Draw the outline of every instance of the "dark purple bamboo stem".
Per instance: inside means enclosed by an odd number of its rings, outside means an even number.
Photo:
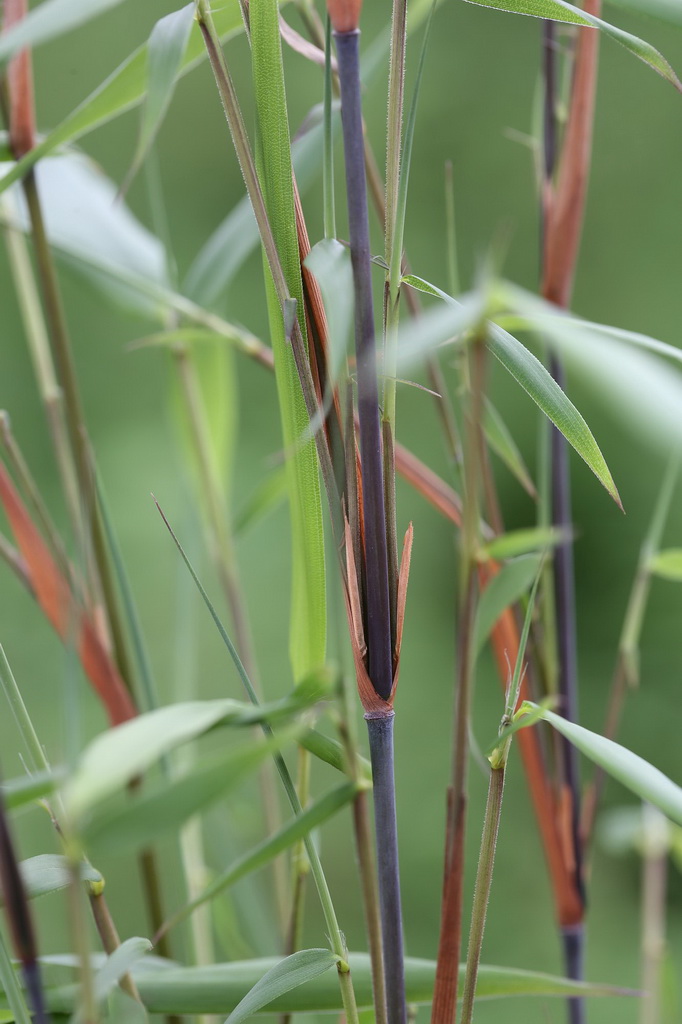
[[[359,31],[335,32],[340,83],[351,255],[355,296],[355,329],[360,453],[362,468],[366,578],[367,640],[370,678],[377,693],[386,701],[390,696],[393,678],[391,627],[381,431],[372,290],[368,217],[359,69]]]
[[[574,723],[578,720],[577,645],[575,603],[575,583],[572,541],[568,540],[555,548],[553,567],[558,656],[558,687],[561,713]],[[558,155],[556,112],[557,94],[556,26],[547,20],[543,27],[544,118],[544,167],[543,212],[547,214],[547,202]],[[569,450],[565,438],[555,427],[551,427],[551,511],[553,524],[570,537],[572,530],[572,518]],[[560,737],[563,781],[570,795],[571,821],[571,844],[574,860],[574,879],[576,889],[584,905],[583,860],[580,833],[580,781],[578,751],[566,740]],[[577,981],[584,978],[584,925],[579,923],[561,928],[566,976]],[[584,998],[568,998],[569,1024],[584,1024],[586,1011]],[[560,359],[553,353],[550,360],[550,372],[561,388],[565,389],[565,374]],[[543,223],[542,251],[545,256],[545,224]]]
[[[49,1017],[46,1010],[41,980],[33,926],[28,903],[8,825],[4,802],[0,796],[0,889],[3,895],[9,927],[15,952],[21,966],[25,985],[32,1011],[35,1024],[49,1024]]]
[[[366,716],[368,728],[373,779],[376,839],[380,862],[378,876],[382,931],[384,942],[384,970],[388,1024],[405,1024],[407,1018],[405,996],[403,941],[394,775],[393,729],[394,715],[375,718]]]

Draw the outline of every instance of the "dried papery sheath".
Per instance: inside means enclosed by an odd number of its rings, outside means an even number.
[[[334,33],[344,33],[358,31],[360,16],[362,5],[362,0],[328,0],[327,6],[329,15]]]
[[[35,146],[35,122],[33,81],[30,51],[26,49],[20,52],[9,63],[7,70],[7,84],[9,111],[8,115],[10,147],[15,158],[20,159]],[[28,9],[27,0],[4,0],[3,30],[7,30],[19,22],[26,16]]]

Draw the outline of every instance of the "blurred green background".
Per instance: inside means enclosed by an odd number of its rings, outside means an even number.
[[[179,561],[150,499],[154,491],[183,536],[215,597],[220,594],[202,545],[169,407],[169,367],[159,351],[128,351],[129,344],[155,327],[112,306],[71,271],[63,270],[62,279],[88,422],[141,612],[162,696],[168,702],[195,686],[200,696],[240,695],[237,678],[204,611],[187,585]],[[445,287],[443,166],[454,161],[459,251],[464,285],[501,227],[510,237],[505,273],[530,289],[538,277],[538,227],[531,153],[513,134],[529,132],[538,77],[541,22],[445,0],[437,14],[419,108],[406,243],[415,272]],[[682,222],[682,98],[624,50],[606,40],[602,45],[593,170],[574,309],[590,318],[648,333],[676,345],[682,311],[680,281]],[[397,716],[397,777],[407,949],[412,956],[436,956],[446,783],[449,769],[453,691],[455,539],[448,524],[401,482],[398,491],[399,526],[414,522],[415,537]],[[581,705],[584,724],[600,731],[624,609],[642,537],[665,464],[665,454],[639,438],[635,408],[616,421],[603,400],[610,383],[595,390],[572,386],[571,394],[593,429],[620,489],[627,515],[622,516],[577,457],[573,459]],[[209,69],[203,65],[180,83],[157,147],[175,257],[181,272],[244,191]],[[561,967],[544,861],[516,753],[508,781],[484,961],[559,972]],[[83,741],[104,726],[103,715],[81,680],[77,712],[70,693],[71,664],[34,604],[5,569],[0,574],[0,636],[52,760],[65,756],[71,734]],[[621,739],[681,782],[679,713],[682,664],[679,590],[672,583],[656,582],[645,622],[641,689],[628,697]],[[155,21],[175,6],[166,0],[123,5],[34,55],[39,127],[51,129],[146,37]],[[265,690],[277,696],[291,686],[287,655],[289,567],[287,515],[283,507],[240,539],[239,558]],[[635,987],[639,980],[640,863],[634,854],[615,859],[596,848],[590,882],[587,977]],[[55,468],[2,249],[0,263],[3,340],[0,349],[0,399],[57,520],[65,522]],[[274,381],[265,371],[243,359],[238,361],[240,437],[234,493],[237,509],[278,461],[281,447]],[[351,949],[365,946],[357,878],[346,813],[321,833],[323,858]],[[422,391],[404,387],[399,394],[398,435],[438,471],[448,473],[432,400]],[[259,833],[253,792],[246,789],[210,816],[210,861],[216,867]],[[136,139],[137,115],[133,111],[83,140],[83,148],[119,183],[129,166]],[[249,260],[221,306],[229,316],[268,340],[259,254]],[[114,860],[101,866],[121,935],[145,934],[137,877],[130,863]],[[535,464],[537,416],[533,404],[493,367],[492,390],[531,466]],[[322,96],[319,70],[287,52],[288,94],[293,131]],[[491,658],[485,655],[477,682],[473,730],[483,744],[495,733],[503,704]],[[237,897],[245,941],[267,953],[266,880],[261,875]],[[562,1022],[561,1003],[512,1001],[480,1006],[478,1022]],[[656,44],[678,70],[682,67],[682,34],[612,8],[606,17]],[[53,896],[36,907],[43,950],[62,951],[68,944],[64,901]],[[496,463],[504,516],[510,527],[531,523],[534,510],[514,480]],[[382,68],[365,99],[368,130],[380,157],[384,145],[386,72]],[[485,779],[473,764],[468,836],[470,900],[485,794]],[[682,876],[670,866],[668,923],[671,961],[679,966],[682,955]],[[19,819],[22,857],[53,848],[49,824],[34,812]],[[228,56],[250,124],[250,73],[246,41],[230,42]],[[590,1022],[638,1020],[635,1002],[591,1002]],[[196,630],[193,671],[178,662],[178,620],[190,614]],[[7,776],[21,773],[12,725],[0,716],[2,767]],[[161,850],[169,903],[181,900],[178,860],[172,842]],[[391,16],[389,0],[373,0],[365,13],[365,44],[377,34]],[[312,239],[321,236],[321,189],[315,185],[304,198]],[[139,176],[127,198],[138,218],[151,224],[144,176]],[[305,941],[324,945],[324,928],[311,891]],[[677,500],[665,535],[668,546],[682,543],[682,514]],[[633,804],[623,789],[610,783],[604,805]],[[408,88],[416,61],[418,35],[408,53]]]

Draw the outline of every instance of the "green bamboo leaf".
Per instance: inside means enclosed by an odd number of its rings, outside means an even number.
[[[508,561],[490,581],[481,594],[478,606],[474,631],[474,649],[478,654],[482,649],[495,624],[506,608],[518,601],[531,587],[536,577],[541,560],[541,555],[528,555]]]
[[[329,331],[328,359],[329,389],[333,391],[345,363],[354,315],[353,286],[349,249],[333,238],[326,238],[317,243],[311,250],[305,260],[305,264],[315,277],[320,287],[326,313]]]
[[[549,723],[589,759],[639,797],[657,807],[678,825],[682,825],[682,788],[641,757],[617,743],[574,723],[547,709],[543,709],[540,718]],[[536,712],[538,706],[529,701],[522,706]]]
[[[223,797],[262,763],[267,758],[298,737],[301,727],[294,727],[265,741],[253,742],[241,749],[223,751],[209,759],[196,760],[185,774],[148,787],[138,796],[126,799],[123,805],[118,802],[106,802],[97,806],[83,827],[82,837],[89,849],[96,849],[102,852],[138,849],[148,846],[169,832],[177,829],[190,817],[204,810],[218,799]]]
[[[12,810],[48,796],[53,793],[62,780],[64,773],[60,771],[41,771],[3,782],[0,786],[0,791],[6,810]]]
[[[326,736],[315,729],[310,729],[299,739],[299,744],[319,759],[339,771],[345,774],[347,770],[347,762],[345,749],[338,741]],[[359,754],[357,758],[361,779],[371,782],[372,775],[370,762]]]
[[[153,28],[147,44],[147,85],[141,113],[139,136],[131,167],[126,178],[126,188],[142,165],[157,134],[172,99],[175,84],[188,45],[190,33],[194,21],[195,5],[193,1],[184,7],[160,19]]]
[[[435,306],[420,315],[404,323],[398,331],[397,348],[397,367],[400,372],[404,372],[444,345],[460,345],[464,343],[467,334],[484,323],[486,315],[486,300],[481,291],[475,291],[461,297],[460,301],[456,302],[448,298],[446,306]]]
[[[682,582],[682,548],[676,548],[674,549],[667,549],[659,552],[653,556],[649,563],[649,568],[652,573],[665,579],[677,582]]]
[[[162,1014],[226,1014],[235,1008],[266,972],[282,961],[279,957],[218,964],[208,967],[176,967],[172,969],[134,971],[135,980],[148,1012]],[[634,995],[631,991],[607,985],[575,981],[538,972],[481,964],[477,986],[477,999],[538,996],[559,997],[568,995],[603,996]],[[333,972],[325,972],[296,989],[279,997],[261,1011],[271,1013],[322,1012],[340,1012],[342,1008],[338,982]],[[432,998],[436,965],[434,961],[405,958],[406,996],[409,1004],[428,1005]],[[368,954],[350,954],[348,958],[359,1009],[370,1009],[373,1005],[371,969]],[[54,1011],[70,1012],[79,996],[79,986],[70,985],[48,990],[49,1006]],[[464,980],[464,965],[460,969],[460,984]]]
[[[119,4],[123,0],[88,0],[87,5],[78,0],[45,0],[28,13],[23,20],[4,33],[0,39],[0,62],[4,62],[20,50],[28,47],[33,48],[67,33]]]
[[[165,253],[161,242],[138,221],[124,203],[117,200],[118,189],[87,156],[75,151],[43,160],[36,170],[37,179],[48,237],[53,246],[75,258],[82,274],[92,280],[112,298],[133,311],[146,316],[154,313],[156,307],[140,289],[122,287],[117,272],[161,288],[168,286]],[[16,189],[11,214],[12,220],[23,232],[28,230],[28,217],[22,197]]]
[[[169,927],[174,925],[205,903],[241,879],[265,866],[281,853],[307,837],[355,798],[362,789],[368,788],[368,783],[346,782],[340,786],[316,800],[256,847],[241,857],[219,876],[197,897],[180,910],[171,920]]]
[[[86,748],[80,758],[74,774],[65,786],[65,801],[74,818],[80,818],[106,797],[120,790],[129,782],[140,775],[163,756],[182,744],[187,743],[219,725],[250,725],[297,712],[320,697],[320,691],[311,690],[307,697],[297,694],[291,699],[257,707],[230,699],[184,702],[166,706],[139,716],[96,737]]]
[[[622,508],[619,494],[605,460],[585,420],[552,377],[544,365],[514,337],[495,324],[491,324],[487,343],[489,349],[548,417],[585,462],[618,505]]]
[[[328,949],[309,949],[299,951],[287,957],[266,972],[229,1015],[225,1024],[240,1024],[277,999],[308,981],[317,977],[337,964],[339,958]]]
[[[267,262],[264,257],[267,299],[285,449],[287,453],[292,539],[292,583],[290,653],[294,676],[297,680],[324,662],[326,645],[326,593],[323,523],[317,456],[314,441],[300,442],[310,424],[291,348],[285,335],[283,316]],[[291,155],[277,4],[276,0],[256,0],[250,7],[252,60],[258,129],[257,161],[259,178],[273,235],[290,295],[296,302],[296,312],[303,340],[307,337],[295,212]]]
[[[139,104],[144,98],[147,85],[147,43],[135,51],[89,96],[56,128],[50,132],[0,180],[0,192],[25,176],[28,170],[56,149],[83,136]],[[238,0],[225,0],[213,14],[215,24],[223,42],[242,31],[244,27]],[[194,25],[181,65],[180,76],[184,75],[206,58],[206,53],[199,27]],[[71,0],[84,13],[93,5],[84,5],[78,0]],[[45,4],[31,13],[36,15]]]
[[[96,973],[93,980],[95,997],[98,1002],[103,1001],[117,984],[123,976],[130,972],[131,968],[149,952],[153,947],[152,943],[146,938],[140,937],[132,937],[121,943],[108,958]]]
[[[615,6],[632,12],[650,17],[652,16],[674,25],[682,27],[682,7],[677,0],[608,0]]]
[[[601,405],[608,404],[628,428],[669,450],[672,443],[682,440],[682,374],[662,361],[660,355],[679,362],[682,358],[680,350],[645,336],[556,314],[556,309],[517,289],[506,286],[502,296],[522,318],[520,322],[553,345],[560,353],[567,367],[582,378],[597,394]],[[546,315],[549,308],[555,315]]]
[[[537,498],[537,492],[529,471],[512,435],[499,412],[487,397],[484,406],[483,428],[486,440],[489,446],[498,456],[521,485],[532,498]]]
[[[515,322],[516,326],[523,328],[531,327],[538,328],[550,337],[567,346],[574,342],[579,343],[581,339],[593,339],[598,342],[604,338],[610,339],[666,357],[678,363],[682,362],[682,350],[678,348],[647,335],[614,326],[586,320],[565,312],[551,303],[526,290],[514,285],[504,284],[502,292],[502,296],[507,298],[511,306],[521,314],[521,319]]]
[[[668,62],[653,46],[639,38],[612,25],[576,7],[564,0],[466,0],[477,5],[519,14],[600,29],[606,35],[612,38],[652,68],[682,92],[682,85]]]
[[[496,323],[489,323],[486,342],[489,349],[555,425],[586,463],[621,508],[620,498],[607,464],[585,420],[551,376],[545,366],[514,337]],[[481,292],[475,292],[458,301],[431,283],[411,275],[402,280],[425,292],[441,298],[451,309],[454,323],[459,325],[461,316],[465,331],[476,325],[475,319],[467,323],[468,318],[478,311],[479,317],[489,315],[490,298],[484,303]],[[408,345],[416,351],[422,345],[429,347],[429,331],[425,331],[425,340],[420,343],[418,327],[423,318],[416,318],[405,330],[410,332]],[[438,317],[443,316],[443,326],[447,328],[448,318],[442,311],[434,310],[429,314],[434,317],[436,345],[449,340],[447,329],[438,333]],[[508,286],[493,298],[496,303],[500,299],[522,304],[515,291]],[[481,302],[481,307],[471,306],[469,315],[462,313],[463,305]]]
[[[68,859],[62,855],[52,854],[42,854],[20,862],[19,866],[27,898],[32,899],[38,898],[67,888],[73,882],[73,875]],[[85,861],[78,865],[78,869],[81,880],[92,884],[98,887],[104,885],[104,881],[100,873]],[[4,899],[0,893],[0,905],[4,905]]]
[[[569,531],[554,527],[539,527],[513,531],[500,535],[481,547],[478,560],[495,559],[500,561],[535,552],[539,552],[565,542],[571,539]]]

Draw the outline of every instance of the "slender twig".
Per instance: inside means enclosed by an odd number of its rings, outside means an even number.
[[[505,779],[505,765],[491,769],[483,830],[474,893],[474,900],[467,958],[467,962],[461,1009],[460,1024],[471,1024],[473,1017],[476,983],[483,942],[488,902],[491,888],[496,848],[500,822]]]
[[[431,1019],[433,1024],[449,1024],[454,1020],[457,996],[459,955],[461,946],[466,812],[469,751],[469,728],[471,696],[475,672],[474,627],[477,599],[477,556],[479,537],[479,476],[485,353],[482,337],[477,337],[469,359],[470,392],[465,435],[464,466],[466,495],[461,534],[460,598],[457,652],[457,683],[452,778],[448,793],[443,895],[441,909],[441,922],[435,985]]]
[[[627,690],[638,686],[639,676],[639,653],[640,639],[650,590],[652,573],[651,564],[653,558],[659,550],[679,471],[680,453],[674,451],[663,480],[647,532],[641,547],[636,571],[625,612],[602,734],[610,739],[614,739],[619,726]],[[600,769],[595,769],[593,776],[585,792],[581,825],[582,846],[587,850],[592,837],[597,808],[605,780],[605,773]]]
[[[642,907],[642,937],[641,944],[642,966],[642,994],[640,1016],[640,1024],[660,1024],[662,1007],[662,970],[665,951],[666,931],[667,864],[669,841],[669,823],[658,809],[645,803],[642,807],[643,830]]]

